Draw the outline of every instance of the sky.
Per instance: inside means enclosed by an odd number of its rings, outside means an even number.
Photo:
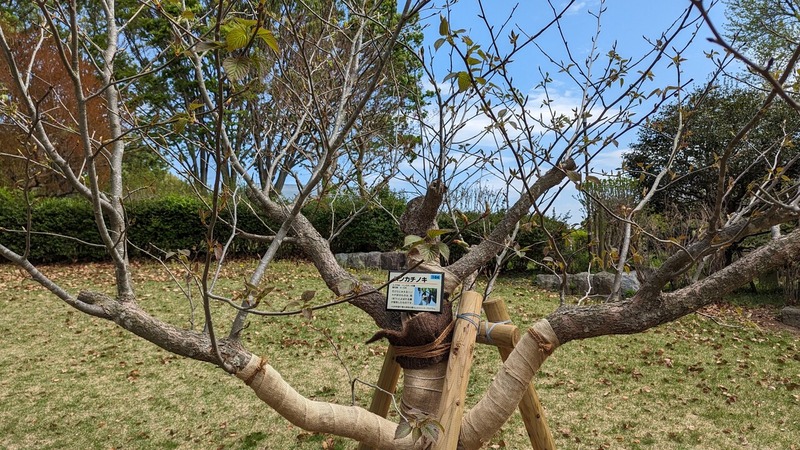
[[[596,53],[605,56],[616,43],[616,51],[623,57],[637,57],[651,47],[644,38],[649,37],[653,42],[679,18],[690,4],[689,0],[644,1],[640,0],[586,0],[574,2],[561,22],[561,30],[569,45],[569,50],[576,61],[583,61],[593,47],[592,37],[598,29],[597,13],[602,9],[599,37],[596,46]],[[550,98],[558,111],[567,113],[580,104],[581,93],[578,85],[558,73],[541,50],[533,46],[516,56],[510,67],[517,87],[532,98],[545,98],[539,87],[539,70],[547,71],[554,80],[549,89]],[[508,21],[499,41],[507,43],[508,30],[515,29],[519,33],[536,31],[554,17],[547,2],[541,0],[516,2],[501,0],[484,0],[484,11],[489,21],[498,29],[501,23]],[[703,83],[713,69],[713,64],[703,53],[718,48],[706,39],[712,35],[704,24],[694,41],[681,55],[685,60],[681,64],[683,83],[693,79],[695,84]],[[479,15],[478,1],[463,0],[450,7],[449,18],[451,29],[465,29],[472,40],[488,48],[489,39]],[[450,70],[442,50],[436,52],[432,46],[439,37],[439,11],[432,11],[424,17],[425,55],[434,55],[433,66],[439,84]],[[595,158],[592,168],[596,173],[614,171],[620,167],[622,155],[636,139],[636,132],[629,132],[620,140],[617,148],[608,149]],[[582,220],[583,213],[574,188],[568,188],[553,205],[549,213],[570,214],[572,224]],[[564,60],[567,56],[562,40],[555,28],[536,39],[537,45],[556,58]],[[654,69],[656,80],[653,86],[674,84],[676,70],[665,61]],[[489,120],[478,117],[465,124],[464,134],[484,128]],[[499,178],[481,172],[481,185],[497,188],[506,183]],[[717,27],[722,29],[724,22],[723,4],[712,8],[712,17]],[[485,138],[475,144],[490,150],[494,143],[492,139]],[[568,3],[562,0],[553,0],[553,6],[559,9]],[[683,42],[674,45],[682,48]],[[405,168],[411,173],[412,166]],[[513,9],[513,18],[508,18]]]

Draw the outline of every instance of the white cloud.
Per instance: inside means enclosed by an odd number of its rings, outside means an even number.
[[[581,2],[577,2],[570,6],[570,7],[567,12],[569,14],[576,14],[580,12],[587,7],[587,2],[583,1]]]
[[[627,146],[626,148],[612,149],[606,149],[595,157],[592,162],[591,167],[593,171],[602,172],[618,172],[622,165],[623,155],[631,150]]]

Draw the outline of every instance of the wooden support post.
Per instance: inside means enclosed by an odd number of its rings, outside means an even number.
[[[476,336],[478,332],[482,299],[482,295],[473,291],[468,291],[463,293],[461,298],[452,341],[444,386],[439,409],[441,416],[440,422],[444,429],[435,446],[436,450],[456,450],[460,431],[467,385],[469,381]]]
[[[502,323],[481,321],[480,326],[480,330],[476,341],[481,344],[493,345],[493,346],[513,349],[520,338],[520,334],[518,328],[513,325]]]
[[[385,357],[378,381],[376,385],[384,391],[376,388],[369,408],[369,411],[382,417],[386,417],[391,406],[392,402],[392,397],[386,392],[393,393],[396,391],[399,377],[401,372],[401,367],[395,362],[395,354],[393,345],[389,345]],[[372,448],[361,442],[357,450],[371,450]]]
[[[553,438],[542,409],[539,397],[532,383],[531,382],[519,405],[520,412],[532,445],[533,450],[552,450],[555,448]],[[500,299],[492,299],[483,304],[484,310],[489,321],[496,322],[505,322],[511,320],[504,302]],[[511,353],[512,349],[502,347],[498,347],[502,360],[505,361]]]

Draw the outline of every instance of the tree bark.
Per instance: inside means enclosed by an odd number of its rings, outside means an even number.
[[[633,334],[675,320],[711,303],[737,288],[746,284],[760,273],[776,269],[789,262],[800,260],[800,228],[782,237],[773,240],[706,278],[677,291],[652,295],[642,290],[629,300],[599,305],[561,308],[547,317],[559,340],[563,344],[572,340],[614,334]]]

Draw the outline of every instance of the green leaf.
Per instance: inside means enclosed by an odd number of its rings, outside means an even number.
[[[249,41],[250,37],[246,28],[239,26],[233,26],[228,32],[225,37],[226,46],[227,50],[231,51],[235,50],[240,49],[246,46]]]
[[[445,38],[440,38],[436,40],[434,44],[434,49],[437,50],[441,47],[446,40]]]
[[[448,246],[444,242],[440,242],[438,245],[439,254],[447,261],[449,260],[450,252],[450,250]]]
[[[464,71],[460,71],[462,72],[458,72],[458,86],[459,92],[463,92],[467,90],[471,87],[471,81],[469,73]]]
[[[401,439],[409,435],[413,431],[411,426],[408,422],[404,421],[399,423],[396,429],[394,439]]]
[[[237,17],[232,20],[233,23],[240,25],[244,27],[252,27],[258,24],[258,21],[254,19],[248,19]]]
[[[249,71],[250,67],[250,63],[248,58],[243,56],[237,56],[235,57],[228,57],[223,60],[222,65],[229,79],[233,81],[237,81],[245,77]]]
[[[427,420],[424,425],[422,429],[424,434],[428,436],[431,441],[437,441],[440,433],[444,431],[443,427],[438,422],[431,420]]]
[[[411,247],[417,244],[422,241],[424,241],[424,239],[418,236],[414,235],[409,235],[404,238],[404,247]]]
[[[181,12],[179,19],[187,21],[191,21],[195,19],[195,15],[194,12],[188,9],[186,9]]]
[[[434,245],[427,244],[429,245],[419,245],[416,247],[419,252],[421,257],[427,262],[433,262],[438,260],[439,256],[438,246],[434,244]]]
[[[257,32],[257,37],[261,39],[274,53],[279,54],[279,48],[277,40],[274,35],[271,31],[263,28],[259,28]]]
[[[457,77],[459,73],[457,72],[453,72],[448,74],[443,78],[443,81],[447,81],[450,79]]]
[[[449,24],[447,20],[444,16],[440,16],[440,20],[439,33],[442,36],[447,36],[449,33]]]
[[[185,113],[179,113],[174,115],[171,119],[175,121],[172,123],[173,133],[180,134],[184,132],[187,124],[191,122],[191,118],[189,114]]]
[[[450,233],[454,231],[453,229],[431,229],[426,232],[427,237],[430,239],[434,239],[442,235]]]
[[[225,46],[222,42],[216,41],[202,41],[194,47],[196,51],[201,52],[222,48]]]

